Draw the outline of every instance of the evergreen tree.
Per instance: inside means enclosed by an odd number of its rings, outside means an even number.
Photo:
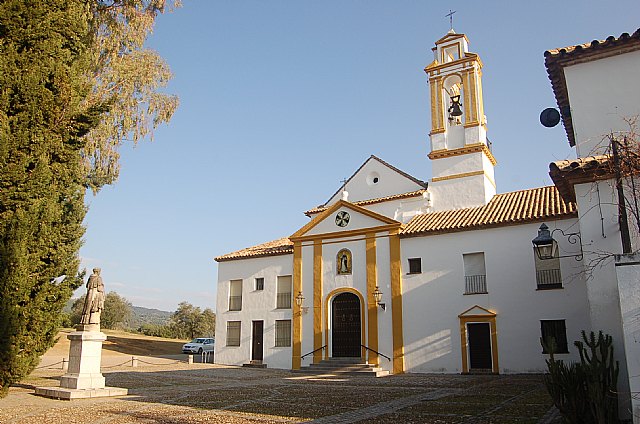
[[[83,106],[83,100],[91,89],[84,75],[90,58],[86,47],[91,45],[90,14],[86,2],[79,0],[58,0],[42,1],[8,0],[0,2],[0,396],[5,395],[9,385],[32,370],[41,354],[52,345],[56,337],[61,311],[73,290],[82,283],[78,275],[78,253],[83,233],[82,221],[85,215],[84,196],[84,177],[81,162],[82,139],[93,125],[97,125],[97,114]],[[52,279],[61,275],[69,276],[61,283],[51,283]]]
[[[2,0],[0,4],[0,398],[7,392],[9,385],[27,374],[36,366],[38,359],[55,341],[62,309],[74,290],[82,284],[78,254],[84,229],[82,223],[86,211],[83,200],[86,187],[96,191],[102,186],[114,182],[118,174],[118,148],[128,136],[136,141],[150,134],[156,126],[169,120],[177,105],[177,98],[157,92],[171,77],[168,67],[160,57],[143,46],[158,13],[162,13],[169,2],[177,5],[177,0]],[[67,275],[62,283],[52,283],[52,278]]]

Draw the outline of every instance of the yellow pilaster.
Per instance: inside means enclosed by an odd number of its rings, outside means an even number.
[[[376,244],[375,233],[368,233],[366,236],[366,269],[367,291],[368,329],[368,347],[378,352],[378,308],[373,293],[377,284],[377,273]],[[379,364],[378,356],[375,352],[368,351],[368,361],[372,364]]]
[[[292,359],[292,369],[300,369],[301,365],[301,352],[302,330],[302,318],[301,307],[294,302],[293,317],[293,336]],[[302,289],[302,249],[301,242],[294,242],[293,267],[293,296],[295,297]]]
[[[469,87],[471,96],[471,120],[474,124],[478,122],[478,98],[476,90],[477,90],[477,80],[475,70],[470,73],[470,83]]]
[[[390,262],[391,276],[390,274],[391,288],[392,320],[393,334],[393,374],[404,373],[404,353],[403,330],[402,290],[401,273],[400,238],[399,240],[398,229],[390,232],[389,240],[390,252]]]
[[[314,275],[313,296],[313,314],[314,336],[314,346],[313,363],[319,363],[322,359],[323,350],[319,350],[322,346],[323,341],[322,326],[322,300],[323,280],[322,269],[323,265],[322,252],[322,240],[320,239],[314,241],[314,260],[313,271]]]

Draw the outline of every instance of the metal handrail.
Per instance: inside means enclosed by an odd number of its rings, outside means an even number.
[[[301,360],[305,357],[314,353],[319,350],[322,350],[326,348],[328,346],[326,345],[323,346],[312,351],[306,354],[301,356]]]
[[[391,361],[391,358],[364,345],[359,345],[364,348],[366,348],[365,349],[375,353],[380,356],[384,357],[385,358],[389,360],[387,361]]]

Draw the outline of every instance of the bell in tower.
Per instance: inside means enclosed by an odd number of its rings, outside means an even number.
[[[496,194],[494,175],[495,161],[486,135],[487,131],[483,105],[481,77],[482,63],[478,55],[468,51],[468,38],[463,34],[457,34],[452,30],[434,44],[434,61],[424,69],[429,78],[431,105],[431,125],[430,140],[431,148],[428,156],[432,161],[432,179],[429,185],[429,190],[432,195],[434,210],[456,209],[484,205]]]

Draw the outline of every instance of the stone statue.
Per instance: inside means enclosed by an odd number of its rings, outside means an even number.
[[[87,282],[87,292],[81,318],[80,323],[83,325],[89,325],[94,324],[99,326],[100,322],[100,314],[104,307],[105,294],[104,293],[104,285],[101,275],[100,277],[101,268],[94,268],[93,273],[89,278]]]

